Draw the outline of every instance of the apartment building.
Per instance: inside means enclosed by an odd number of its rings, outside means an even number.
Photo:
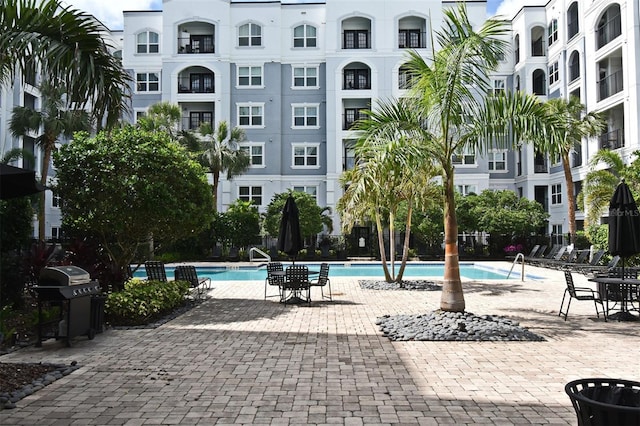
[[[335,230],[339,230],[339,218],[334,208],[342,193],[338,176],[354,164],[354,135],[350,128],[364,110],[375,105],[376,100],[402,96],[406,91],[409,77],[403,66],[408,49],[414,49],[429,59],[434,47],[433,30],[440,28],[445,8],[457,7],[455,1],[415,0],[279,0],[164,0],[162,11],[124,11],[124,30],[113,35],[120,42],[123,65],[134,77],[132,114],[124,119],[134,123],[152,104],[163,100],[179,105],[183,113],[181,128],[194,130],[205,121],[215,126],[221,119],[244,129],[248,139],[240,145],[250,153],[252,161],[249,171],[231,181],[222,180],[218,203],[221,211],[237,199],[254,201],[263,212],[274,194],[293,189],[314,195],[319,205],[333,208]],[[608,129],[599,137],[583,141],[572,155],[572,172],[577,194],[589,169],[589,159],[600,149],[615,149],[628,162],[634,150],[640,149],[640,98],[640,13],[637,1],[578,0],[552,0],[543,6],[525,6],[511,16],[504,17],[512,28],[507,38],[511,47],[492,78],[495,90],[520,90],[540,96],[543,100],[559,97],[578,96],[589,111],[601,112],[606,117]],[[556,160],[537,153],[528,145],[517,151],[492,151],[481,157],[473,152],[456,153],[456,187],[464,194],[490,189],[509,189],[541,203],[551,215],[548,233],[560,235],[568,231],[565,183],[562,167]],[[470,16],[478,26],[486,19],[486,1],[465,1]],[[580,226],[585,214],[579,210],[576,215]],[[2,105],[0,127],[7,115]]]

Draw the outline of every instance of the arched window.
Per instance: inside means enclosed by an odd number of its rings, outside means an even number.
[[[155,32],[151,31],[145,31],[137,34],[137,46],[136,53],[159,53],[159,34]]]
[[[550,46],[555,42],[558,40],[558,23],[557,19],[553,19],[549,24],[548,29],[548,46]]]
[[[567,13],[567,34],[569,40],[576,35],[579,31],[578,3],[579,2],[573,2],[569,7]]]
[[[536,95],[546,95],[546,83],[545,72],[540,69],[535,69],[532,76],[533,78],[533,93]]]
[[[613,4],[607,8],[598,22],[596,30],[597,36],[597,47],[598,49],[604,46],[620,35],[621,35],[621,23],[620,6],[617,4]]]
[[[576,50],[570,55],[569,62],[569,81],[572,82],[580,77],[580,61],[579,54]]]
[[[294,28],[293,35],[293,46],[296,48],[300,48],[317,47],[317,31],[316,27],[308,24],[304,24]]]
[[[262,30],[260,25],[253,23],[247,23],[239,27],[238,40],[238,46],[262,46]]]
[[[520,62],[520,37],[518,33],[515,37],[514,41],[515,47],[514,45],[515,61],[516,64]]]

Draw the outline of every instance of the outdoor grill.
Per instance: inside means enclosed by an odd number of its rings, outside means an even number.
[[[42,341],[48,338],[65,339],[68,347],[72,338],[82,335],[87,335],[89,339],[93,339],[95,333],[102,331],[104,300],[100,297],[101,289],[98,281],[91,280],[89,273],[78,267],[70,265],[66,266],[46,267],[41,270],[38,284],[34,289],[38,296],[38,337],[37,346],[41,346]],[[57,319],[47,320],[43,314],[43,307],[59,307],[59,315]]]

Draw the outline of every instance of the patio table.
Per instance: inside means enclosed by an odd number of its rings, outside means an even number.
[[[596,277],[589,278],[589,281],[598,283],[598,291],[603,302],[606,301],[607,318],[614,319],[620,321],[634,321],[640,318],[634,315],[629,312],[629,305],[633,302],[634,296],[638,294],[638,290],[640,287],[640,279],[636,279],[616,277]],[[617,302],[620,302],[620,311],[612,315],[609,315],[609,300]],[[620,295],[620,298],[611,298],[612,294]]]

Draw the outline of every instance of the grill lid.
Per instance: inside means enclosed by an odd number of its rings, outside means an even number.
[[[78,267],[70,265],[64,266],[46,267],[41,270],[39,280],[39,286],[67,286],[83,284],[90,282],[90,274],[86,271]]]

